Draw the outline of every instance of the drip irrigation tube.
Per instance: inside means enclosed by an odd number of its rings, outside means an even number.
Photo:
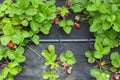
[[[40,39],[40,42],[43,43],[61,43],[59,42],[64,43],[72,43],[75,42],[73,43],[84,42],[94,42],[96,40],[94,39]]]

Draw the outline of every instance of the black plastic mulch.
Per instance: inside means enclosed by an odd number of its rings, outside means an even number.
[[[73,67],[72,73],[70,75],[66,75],[64,72],[60,71],[58,73],[60,74],[60,78],[56,80],[95,80],[95,78],[94,78],[90,75],[90,71],[93,67],[93,65],[88,64],[87,60],[84,55],[87,50],[89,50],[90,42],[79,42],[63,43],[59,42],[57,43],[51,42],[53,43],[48,42],[50,43],[39,43],[41,44],[37,46],[31,43],[25,47],[25,55],[27,60],[25,61],[27,62],[22,63],[23,67],[23,71],[18,75],[15,78],[15,80],[43,80],[42,78],[42,74],[45,70],[44,61],[44,59],[43,59],[34,53],[36,52],[40,54],[42,50],[47,48],[49,44],[51,44],[55,45],[56,49],[56,53],[58,54],[66,52],[68,50],[72,51],[74,54],[77,61],[77,62]],[[87,22],[81,22],[81,29],[76,29],[73,25],[73,29],[70,35],[65,34],[62,29],[57,26],[59,25],[53,25],[53,28],[51,30],[49,35],[45,35],[41,34],[40,33],[41,39],[56,39],[60,40],[65,39],[71,39],[69,40],[76,39],[92,39],[94,38],[92,33],[89,32],[89,26]],[[56,5],[59,6],[64,5],[65,1],[66,0],[56,0]],[[73,19],[75,15],[74,13],[72,17],[69,18]],[[1,3],[4,0],[0,0]],[[118,47],[117,51],[118,50],[120,52]],[[115,49],[114,51],[116,51]]]

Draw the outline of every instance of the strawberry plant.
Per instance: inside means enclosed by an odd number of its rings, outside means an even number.
[[[19,64],[25,61],[25,56],[23,56],[24,50],[21,46],[26,46],[26,45],[30,40],[37,45],[39,44],[39,41],[40,37],[38,34],[41,32],[46,35],[49,34],[50,29],[52,28],[52,24],[54,19],[56,16],[56,11],[55,0],[49,0],[51,1],[45,0],[17,0],[13,2],[13,0],[4,0],[3,3],[0,4],[0,35],[1,33],[0,40],[1,44],[6,48],[0,47],[0,66],[1,70],[0,75],[0,80],[14,80],[14,76],[21,72],[22,68]]]
[[[47,72],[43,73],[43,79],[48,80],[56,80],[58,77],[59,79],[59,75],[54,71],[50,71],[52,72]]]
[[[57,8],[58,14],[59,14],[64,18],[69,12],[69,10],[65,7],[59,7]]]
[[[18,49],[12,50],[8,48],[6,48],[0,47],[0,67],[2,70],[0,73],[0,80],[14,80],[14,76],[21,72],[22,71],[22,67],[21,67],[20,63],[24,62],[26,59],[24,55],[23,56],[24,51],[25,50],[21,47],[16,48]]]
[[[86,15],[86,19],[87,19],[90,25],[90,32],[93,32],[95,37],[94,50],[95,51],[87,51],[85,54],[88,59],[88,62],[91,63],[97,63],[97,65],[98,69],[96,71],[96,69],[91,71],[91,74],[99,80],[109,80],[108,75],[106,78],[106,73],[109,74],[111,74],[109,70],[106,70],[108,67],[106,69],[106,67],[107,61],[102,60],[104,56],[109,54],[112,48],[118,47],[119,46],[119,42],[120,26],[119,27],[120,15],[119,17],[120,8],[119,10],[120,1],[116,0],[111,0],[113,1],[107,0],[73,0],[72,3],[71,9],[76,13],[84,13]],[[110,55],[112,61],[111,61],[109,66],[108,64],[110,70],[111,65],[112,67],[113,65],[112,69],[114,67],[113,73],[115,74],[119,74],[119,72],[118,68],[120,68],[119,65],[118,59],[117,58],[119,58],[119,54],[117,53],[112,53],[111,56]],[[116,56],[116,59],[114,58],[112,58]],[[99,75],[101,76],[98,76]]]
[[[35,0],[37,1],[31,0],[18,0],[15,2],[14,2],[11,0],[6,0],[1,4],[0,5],[1,6],[0,13],[1,13],[0,17],[0,28],[2,36],[1,37],[1,42],[3,45],[7,45],[11,40],[14,44],[19,45],[24,45],[28,42],[26,41],[28,38],[31,39],[37,46],[39,43],[39,37],[38,33],[41,32],[44,34],[48,34],[52,26],[52,23],[54,19],[56,16],[56,8],[54,4],[55,4],[55,0],[47,1],[43,1]]]
[[[61,20],[59,24],[60,27],[62,27],[66,34],[70,34],[71,30],[72,32],[72,27],[74,24],[75,23],[71,20]]]
[[[63,62],[65,62],[69,64],[70,65],[77,63],[76,62],[75,58],[74,57],[72,52],[71,51],[67,51],[67,52],[60,55],[60,60]]]
[[[55,47],[53,45],[49,45],[48,50],[42,50],[42,55],[46,60],[45,65],[48,66],[46,65],[51,65],[51,69],[56,68],[54,67],[59,67],[58,63],[57,65],[56,62],[55,63],[57,56],[55,53]]]
[[[56,53],[54,45],[49,45],[47,50],[42,50],[42,55],[45,59],[45,66],[48,66],[48,68],[46,72],[44,72],[42,77],[44,78],[42,79],[55,80],[58,78],[59,78],[59,76],[57,72],[58,68],[60,70],[61,69],[65,71],[66,71],[67,74],[71,74],[72,66],[73,65],[76,63],[76,59],[74,57],[73,53],[70,51],[65,52],[67,53],[62,53],[60,56],[60,60],[57,59],[57,54],[54,53]],[[49,68],[50,65],[50,70]]]

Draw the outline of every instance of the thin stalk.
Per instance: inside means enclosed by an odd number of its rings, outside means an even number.
[[[32,48],[27,46],[27,47],[37,55],[44,60],[45,60],[42,56],[33,49]]]

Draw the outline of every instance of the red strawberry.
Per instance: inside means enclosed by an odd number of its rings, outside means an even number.
[[[119,76],[117,75],[113,75],[113,80],[118,80],[119,78]]]
[[[9,43],[8,46],[9,49],[12,49],[13,48],[13,44],[11,43]]]
[[[60,21],[59,18],[55,18],[54,22],[56,23],[54,24],[59,24]]]
[[[80,24],[76,24],[76,28],[79,29],[81,28],[81,25]]]

